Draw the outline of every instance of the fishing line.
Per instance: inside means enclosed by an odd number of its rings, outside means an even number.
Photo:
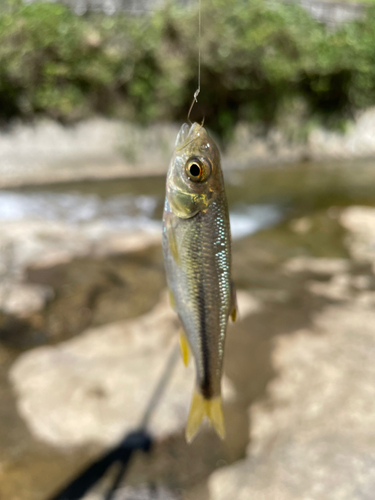
[[[198,86],[193,96],[193,99],[188,113],[187,120],[191,123],[190,119],[190,115],[193,108],[194,104],[198,102],[197,99],[201,89],[201,0],[199,0],[198,9]]]

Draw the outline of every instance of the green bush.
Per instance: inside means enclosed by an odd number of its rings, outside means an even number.
[[[172,5],[151,15],[106,17],[99,15],[76,17],[62,5],[37,3],[26,6],[15,2],[0,14],[0,119],[7,120],[16,116],[32,118],[36,115],[47,115],[63,121],[76,120],[94,113],[127,118],[143,123],[158,119],[185,120],[197,83],[197,11]],[[201,119],[204,115],[209,125],[223,135],[229,134],[238,119],[271,124],[295,109],[294,102],[303,102],[305,116],[335,125],[352,114],[355,109],[375,104],[375,8],[369,7],[364,21],[351,23],[336,30],[329,30],[313,20],[298,6],[254,0],[205,0],[202,4],[202,41],[201,93],[191,118]]]

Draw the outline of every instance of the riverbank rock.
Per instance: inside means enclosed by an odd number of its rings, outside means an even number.
[[[171,123],[157,123],[144,127],[129,122],[100,118],[93,118],[68,126],[46,119],[29,124],[17,122],[0,132],[0,187],[5,187],[89,179],[100,179],[166,174],[177,134],[181,124]],[[276,124],[268,130],[260,125],[239,122],[235,127],[232,140],[223,151],[224,170],[284,162],[313,161],[340,159],[367,158],[375,156],[375,107],[357,113],[344,134],[316,126],[301,139],[301,131],[305,126],[306,117],[288,112],[281,126]],[[292,121],[295,138],[285,131],[285,120]]]
[[[29,124],[17,122],[0,133],[0,187],[67,181],[73,179],[113,178],[154,174],[165,172],[169,162],[174,142],[178,132],[179,126],[175,124],[155,124],[145,129],[130,122],[125,122],[97,117],[69,126],[65,126],[55,121],[45,119]]]
[[[357,113],[356,120],[348,124],[346,132],[342,133],[322,128],[316,128],[311,131],[308,138],[308,146],[310,157],[315,160],[330,159],[344,159],[366,157],[370,157],[375,155],[375,138],[374,134],[375,126],[375,109],[373,107]]]
[[[128,432],[140,425],[153,393],[166,371],[173,371],[168,386],[158,402],[149,425],[151,434],[159,439],[182,431],[185,426],[194,384],[194,372],[193,363],[186,369],[179,359],[178,336],[179,324],[165,294],[159,304],[150,312],[136,319],[111,324],[98,328],[87,330],[78,337],[53,347],[43,347],[32,350],[20,356],[11,369],[10,378],[17,396],[17,405],[20,413],[35,436],[45,442],[63,448],[93,443],[109,445],[117,442]],[[239,292],[238,299],[242,318],[258,310],[260,304],[246,292]],[[224,379],[224,399],[230,399],[236,396],[228,379]]]
[[[369,500],[373,498],[375,487],[375,377],[374,363],[375,349],[375,310],[365,301],[359,301],[328,306],[314,315],[310,328],[288,332],[277,339],[272,361],[277,375],[268,388],[268,397],[250,407],[250,442],[245,460],[215,472],[210,479],[210,500],[225,500],[234,498],[238,500],[354,500]]]

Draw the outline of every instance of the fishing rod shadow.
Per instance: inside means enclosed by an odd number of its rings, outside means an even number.
[[[136,451],[140,450],[146,453],[150,452],[153,442],[152,436],[147,429],[151,419],[161,399],[175,367],[179,356],[179,347],[176,343],[168,358],[164,370],[150,398],[140,423],[138,427],[124,436],[124,437],[119,443],[93,462],[81,472],[57,493],[47,499],[50,500],[79,500],[96,484],[101,480],[109,468],[116,463],[119,463],[119,468],[113,482],[104,496],[104,500],[113,500],[115,494],[125,476],[131,458]]]

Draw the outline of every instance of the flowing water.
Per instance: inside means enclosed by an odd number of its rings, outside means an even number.
[[[275,374],[270,359],[273,338],[291,326],[304,325],[311,311],[321,307],[321,301],[306,294],[301,280],[285,276],[281,271],[282,262],[297,256],[330,257],[349,257],[344,243],[345,233],[339,222],[340,210],[351,205],[375,205],[375,161],[363,161],[319,163],[226,172],[226,182],[233,237],[234,275],[238,288],[248,290],[264,303],[263,312],[239,324],[228,341],[226,369],[240,396],[238,401],[227,408],[228,440],[224,446],[211,435],[203,436],[197,445],[187,448],[181,434],[158,444],[150,457],[139,454],[133,462],[127,476],[128,484],[163,484],[185,498],[207,499],[206,479],[214,469],[243,457],[248,443],[248,406],[264,394],[265,388]],[[59,275],[47,276],[47,284],[54,289],[54,294],[42,312],[21,319],[2,313],[0,320],[0,500],[33,500],[46,498],[76,475],[80,468],[103,450],[88,446],[78,450],[56,450],[34,439],[17,413],[13,394],[7,378],[9,368],[20,352],[44,344],[53,344],[76,335],[89,326],[137,316],[149,310],[156,302],[165,284],[160,245],[156,243],[149,248],[127,255],[119,255],[100,258],[88,254],[72,259],[59,269]],[[36,223],[43,224],[55,223],[79,229],[83,234],[124,235],[140,231],[157,235],[160,231],[165,178],[156,177],[136,179],[71,183],[0,191],[0,224]],[[126,294],[119,284],[121,275],[131,284],[131,294]],[[251,337],[244,340],[244,330],[255,332]],[[36,281],[31,271],[25,278]]]

